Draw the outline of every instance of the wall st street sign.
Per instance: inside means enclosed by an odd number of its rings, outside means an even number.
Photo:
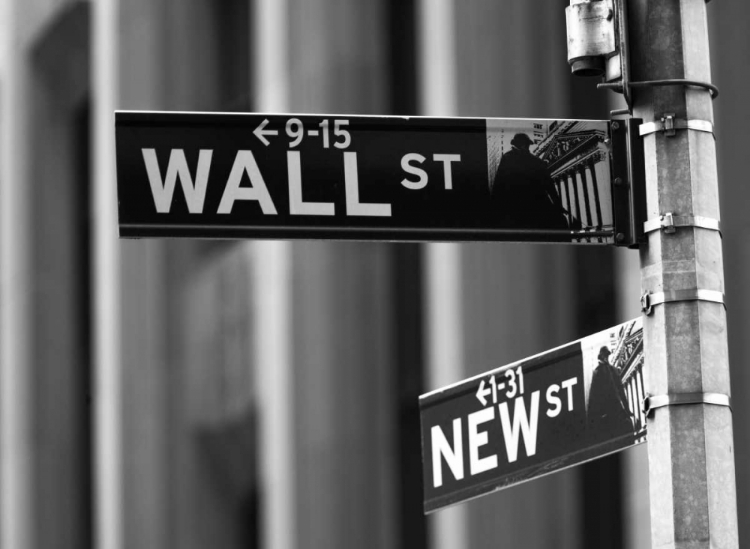
[[[646,437],[646,420],[641,404],[644,398],[642,320],[638,318],[610,329],[424,395],[420,399],[423,456],[424,508],[427,513],[627,448],[644,441]]]
[[[449,118],[246,114],[204,114],[152,112],[116,112],[116,140],[120,236],[127,237],[283,238],[320,238],[401,241],[524,241],[611,244],[615,239],[609,121],[574,120]]]

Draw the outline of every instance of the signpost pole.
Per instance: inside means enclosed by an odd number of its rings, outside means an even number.
[[[634,117],[643,119],[641,130],[645,156],[648,243],[641,246],[641,276],[644,306],[644,338],[652,408],[648,428],[649,473],[653,548],[737,548],[738,532],[731,407],[729,401],[729,376],[721,237],[716,222],[719,218],[718,184],[715,145],[712,133],[713,111],[705,0],[629,0],[628,12],[632,60],[631,87]]]

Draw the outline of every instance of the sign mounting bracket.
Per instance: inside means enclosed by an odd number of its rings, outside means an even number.
[[[643,149],[639,139],[638,129],[643,120],[633,118],[624,120],[615,120],[611,122],[612,186],[614,217],[615,245],[635,249],[639,247],[640,243],[645,242],[644,223],[646,217],[645,204],[645,171]]]

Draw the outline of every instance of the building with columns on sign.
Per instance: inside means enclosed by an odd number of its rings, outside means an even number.
[[[610,247],[496,243],[396,244],[373,242],[296,241],[118,240],[116,221],[114,110],[142,110],[337,113],[604,120],[620,96],[596,89],[596,79],[573,78],[567,66],[564,3],[473,0],[57,0],[0,0],[0,547],[11,549],[242,548],[285,549],[479,549],[495,547],[534,549],[635,549],[649,546],[649,516],[645,445],[423,517],[418,395],[631,319],[639,314],[638,252]],[[750,232],[744,137],[750,67],[737,58],[750,47],[750,35],[731,31],[750,18],[749,3],[708,2],[714,82],[722,91],[715,104],[732,385],[735,396],[749,390],[750,330],[750,257],[744,236]],[[581,223],[606,226],[612,222],[594,190],[604,143],[581,127],[562,125],[533,131],[538,151],[549,159],[563,202]],[[750,434],[741,421],[735,428],[740,517],[750,509]],[[633,409],[647,390],[648,366],[632,360],[622,367]],[[744,418],[750,405],[735,397],[733,417]],[[740,523],[740,537],[750,544],[750,524]]]
[[[610,359],[612,364],[619,373],[621,381],[626,393],[636,440],[639,440],[646,435],[646,418],[642,404],[646,394],[644,382],[644,371],[643,334],[641,329],[636,329],[632,323],[628,323],[622,329],[613,346],[613,355]]]
[[[563,204],[568,212],[572,227],[587,227],[598,230],[611,228],[613,224],[611,204],[607,197],[600,197],[597,180],[607,180],[607,166],[603,162],[609,151],[607,147],[607,137],[603,131],[593,129],[586,122],[576,121],[555,121],[550,126],[547,135],[537,146],[535,154],[547,162],[550,173]]]

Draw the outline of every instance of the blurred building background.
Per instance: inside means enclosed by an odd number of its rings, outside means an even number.
[[[564,0],[0,0],[0,517],[1,549],[249,548],[280,549],[644,548],[650,544],[645,446],[424,517],[421,510],[422,482],[418,394],[605,328],[638,315],[638,256],[634,251],[550,245],[297,242],[121,241],[116,238],[114,110],[251,111],[504,117],[607,118],[615,97],[595,89],[596,80],[572,79],[566,63]],[[715,105],[722,204],[740,517],[750,513],[750,435],[743,393],[749,389],[750,323],[750,247],[741,239],[750,232],[750,194],[745,175],[749,36],[740,22],[750,20],[750,4],[718,1],[708,4],[714,80],[722,92]],[[740,521],[741,539],[750,540],[750,524]]]

